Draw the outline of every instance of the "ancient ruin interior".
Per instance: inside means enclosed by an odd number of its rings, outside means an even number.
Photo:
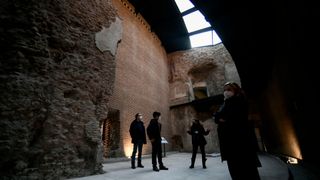
[[[60,179],[72,177],[79,177],[102,173],[102,163],[105,158],[118,157],[129,157],[133,149],[128,129],[137,112],[144,114],[144,122],[148,124],[154,110],[162,112],[163,136],[170,142],[166,147],[168,151],[191,152],[190,136],[185,133],[194,119],[200,119],[203,124],[213,130],[208,137],[207,152],[219,152],[219,145],[212,115],[222,103],[223,83],[230,81],[238,82],[248,95],[250,102],[250,121],[254,124],[260,150],[286,158],[291,157],[314,165],[319,159],[319,146],[315,145],[320,133],[316,125],[319,99],[317,72],[315,63],[318,59],[318,51],[319,29],[314,26],[319,19],[319,8],[308,3],[270,2],[263,5],[259,2],[218,0],[207,1],[199,0],[191,0],[195,7],[200,10],[221,38],[222,42],[215,45],[191,48],[186,30],[174,2],[169,0],[160,0],[156,2],[151,0],[102,0],[68,1],[58,0],[30,1],[2,0],[0,8],[0,29],[1,35],[0,76],[0,177],[7,179]],[[150,154],[152,147],[147,143],[142,154]]]

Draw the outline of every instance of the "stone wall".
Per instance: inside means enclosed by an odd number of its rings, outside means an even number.
[[[62,179],[68,177],[89,175],[101,172],[102,150],[99,122],[107,116],[107,102],[112,93],[115,75],[115,60],[114,55],[118,41],[121,36],[121,31],[112,25],[116,22],[119,29],[119,22],[116,18],[116,13],[108,0],[83,1],[71,0],[67,1],[61,0],[27,0],[2,0],[0,10],[0,30],[1,34],[0,43],[1,48],[0,63],[0,177],[4,179]],[[110,34],[118,37],[110,41]]]
[[[196,109],[192,106],[192,102],[197,99],[195,97],[194,87],[201,86],[206,86],[207,90],[207,98],[220,95],[223,93],[223,84],[228,81],[233,81],[241,84],[237,70],[231,56],[223,45],[224,44],[216,44],[218,45],[208,47],[194,48],[190,50],[175,52],[168,55],[170,70],[170,75],[169,79],[170,83],[170,105],[171,103],[170,113],[172,124],[174,144],[173,145],[173,149],[181,151],[192,151],[191,138],[186,132],[190,127],[194,119],[200,119],[206,129],[211,129],[210,134],[206,138],[208,142],[206,149],[208,153],[219,152],[219,147],[216,129],[216,125],[211,118],[213,112],[218,108],[217,104],[205,110]]]
[[[173,84],[185,84],[189,87],[199,82],[204,82],[207,84],[210,97],[211,96],[221,94],[223,90],[223,84],[228,81],[234,81],[241,84],[237,69],[236,68],[231,56],[223,45],[222,43],[213,46],[207,47],[195,48],[185,51],[180,51],[169,54],[168,56],[170,67],[170,89],[174,90],[176,91],[171,91],[170,100],[177,98],[177,92],[184,94],[185,90],[180,89],[181,86],[178,87]]]

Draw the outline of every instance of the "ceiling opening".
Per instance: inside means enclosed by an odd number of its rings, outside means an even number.
[[[205,20],[205,18],[201,12],[195,8],[193,4],[188,0],[175,0],[177,6],[180,11],[181,14],[186,27],[189,34],[189,38],[191,46],[191,48],[204,46],[213,45],[220,43],[221,43],[221,39],[219,37],[213,29],[210,23]]]

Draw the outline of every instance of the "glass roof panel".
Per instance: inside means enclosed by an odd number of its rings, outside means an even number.
[[[197,47],[212,45],[216,44],[221,43],[221,41],[217,34],[216,35],[215,31],[207,31],[205,32],[193,35],[188,38],[190,38],[191,46],[192,48]]]
[[[207,22],[204,17],[200,11],[196,11],[194,12],[184,16],[183,17],[185,24],[189,33],[194,31],[206,28],[211,26],[210,23]]]
[[[175,0],[176,3],[181,13],[185,11],[194,7],[194,5],[188,0]]]

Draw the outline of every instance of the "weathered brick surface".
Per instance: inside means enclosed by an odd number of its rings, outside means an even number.
[[[143,114],[143,117],[146,127],[152,117],[153,111],[158,111],[162,113],[162,120],[163,128],[162,135],[168,139],[171,137],[171,128],[169,116],[169,87],[168,78],[169,72],[168,67],[167,56],[161,44],[154,35],[148,28],[141,16],[135,14],[130,10],[130,6],[118,0],[114,0],[113,3],[120,17],[123,21],[123,37],[118,47],[118,51],[116,57],[116,75],[114,93],[110,100],[109,106],[120,111],[121,146],[126,156],[130,156],[132,149],[131,139],[128,131],[135,114],[139,112]],[[144,149],[143,153],[146,154],[151,152],[151,144],[149,139]],[[170,150],[170,145],[167,145],[168,149]]]

